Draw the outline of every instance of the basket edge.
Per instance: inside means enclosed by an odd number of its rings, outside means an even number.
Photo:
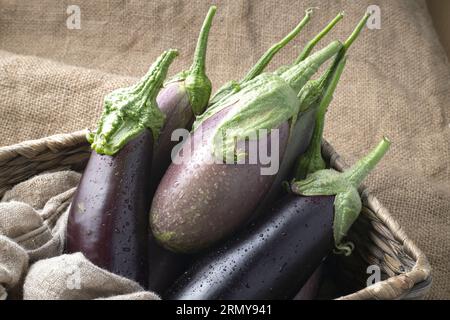
[[[411,254],[416,261],[414,266],[411,271],[388,279],[351,294],[337,298],[341,300],[370,299],[400,299],[408,296],[411,291],[414,290],[414,286],[419,284],[424,295],[431,285],[432,280],[431,275],[431,267],[425,255],[406,234],[398,223],[384,206],[380,203],[378,199],[374,196],[363,186],[361,190],[365,200],[374,212],[386,225],[393,234],[400,238],[402,243]],[[48,150],[54,152],[72,146],[81,144],[86,142],[86,137],[87,129],[70,133],[58,134],[38,139],[21,142],[10,146],[0,147],[0,166],[18,156],[31,157],[38,153]],[[340,171],[348,167],[346,163],[330,144],[324,140],[322,144],[322,148],[323,152],[328,159],[332,167]]]
[[[22,156],[30,158],[46,150],[51,150],[52,152],[56,152],[67,147],[81,144],[86,141],[86,134],[89,130],[86,129],[70,133],[57,134],[39,139],[31,140],[27,140],[13,145],[0,147],[0,166],[18,156]]]
[[[402,243],[415,260],[415,264],[411,271],[399,275],[377,283],[354,293],[337,298],[339,300],[379,299],[398,299],[407,298],[416,285],[420,284],[423,296],[430,288],[432,282],[431,273],[431,267],[428,260],[425,255],[406,234],[397,221],[375,196],[371,194],[367,187],[363,186],[360,189],[364,201],[368,204],[370,208],[395,236],[399,238]],[[349,167],[344,160],[325,139],[322,143],[322,151],[329,160],[330,165],[337,170],[341,171]]]

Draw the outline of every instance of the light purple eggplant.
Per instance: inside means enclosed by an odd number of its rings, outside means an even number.
[[[262,74],[250,81],[237,93],[226,98],[202,115],[194,125],[194,130],[181,148],[182,162],[171,164],[162,180],[154,197],[150,214],[150,220],[153,233],[158,241],[165,247],[177,252],[195,252],[208,247],[227,237],[245,224],[258,209],[258,205],[274,198],[281,188],[281,181],[287,178],[298,154],[306,150],[309,143],[314,125],[315,110],[311,109],[298,115],[299,102],[297,94],[321,65],[342,49],[342,44],[336,41],[298,64],[291,67],[280,75]],[[268,175],[261,175],[262,163],[250,164],[226,164],[210,163],[217,159],[217,153],[212,150],[211,141],[223,127],[237,121],[254,124],[260,124],[262,129],[278,129],[278,160],[280,167],[276,174]],[[266,140],[268,150],[271,150],[270,131],[267,136],[257,138]],[[247,144],[236,144],[237,152]],[[238,125],[230,128],[240,128]],[[191,152],[187,149],[193,147]]]

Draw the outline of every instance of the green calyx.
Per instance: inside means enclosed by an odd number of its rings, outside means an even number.
[[[216,7],[212,6],[209,10],[202,27],[197,44],[193,63],[185,80],[185,85],[189,97],[192,110],[195,115],[199,115],[203,113],[207,106],[211,94],[212,88],[211,82],[205,73],[206,67],[205,68],[206,53],[208,38],[213,18],[216,12]]]
[[[300,91],[298,95],[300,101],[300,105],[299,112],[305,112],[313,108],[317,108],[317,103],[320,99],[322,97],[325,85],[324,77],[323,76],[318,79],[309,80]]]
[[[224,98],[237,92],[241,89],[241,85],[239,81],[233,80],[226,82],[222,87],[220,87],[211,99],[209,103],[209,105],[208,109],[213,107],[220,101],[224,99]]]
[[[341,173],[331,169],[319,170],[309,175],[306,179],[292,182],[291,188],[294,193],[304,196],[335,196],[334,205],[334,213],[333,234],[337,250],[347,255],[351,253],[352,247],[350,244],[342,242],[348,231],[359,215],[362,205],[360,197],[357,189],[365,178],[370,173],[383,157],[389,149],[391,143],[385,136],[377,147],[347,170]]]
[[[203,113],[208,104],[212,89],[212,84],[206,73],[206,55],[209,32],[212,24],[212,21],[217,9],[215,6],[211,6],[201,28],[194,55],[194,59],[190,69],[180,72],[165,83],[166,84],[183,81],[189,100],[194,115],[199,115]]]
[[[295,91],[299,92],[308,81],[313,74],[316,73],[320,66],[333,56],[339,52],[343,46],[341,42],[337,41],[334,41],[328,45],[328,46],[317,52],[313,54],[300,63],[292,66],[281,74],[280,77],[284,79]]]
[[[317,87],[321,88],[325,82],[326,86],[323,96],[321,95],[317,102],[318,105],[316,113],[315,125],[312,138],[309,146],[306,152],[300,156],[296,170],[295,179],[305,179],[309,174],[326,168],[326,164],[321,153],[321,145],[326,112],[333,98],[333,95],[345,66],[346,61],[346,57],[342,57],[339,62],[331,73],[325,72],[326,76]]]
[[[295,178],[298,179],[303,179],[308,175],[314,172],[325,168],[325,162],[322,157],[321,150],[321,145],[324,126],[325,116],[328,107],[331,102],[334,92],[345,64],[345,55],[347,51],[359,35],[366,23],[369,16],[367,13],[360,21],[352,33],[346,41],[330,67],[326,71],[318,80],[310,80],[299,93],[299,97],[301,102],[300,111],[306,110],[312,107],[317,107],[318,109],[316,116],[314,132],[310,145],[305,153],[301,155],[298,161]]]
[[[151,130],[155,142],[165,121],[165,116],[159,109],[156,102],[156,98],[166,76],[169,66],[178,54],[176,50],[171,50],[165,52],[154,62],[145,76],[136,84],[130,87],[117,89],[104,97],[104,108],[96,130],[88,134],[87,138],[90,143],[93,150],[100,154],[113,155],[117,153],[126,143],[146,129]]]
[[[243,158],[246,154],[236,154],[236,142],[245,140],[246,138],[257,139],[260,129],[265,129],[269,131],[278,127],[283,123],[292,119],[294,123],[298,112],[299,103],[296,92],[279,77],[275,75],[265,73],[248,82],[246,86],[239,92],[222,100],[217,104],[214,109],[209,109],[204,113],[204,118],[197,120],[194,124],[194,131],[198,128],[204,120],[208,118],[213,114],[227,107],[231,107],[230,111],[222,118],[220,123],[217,127],[211,141],[213,147],[212,152],[215,158],[221,161],[238,161]]]
[[[197,130],[202,123],[221,110],[230,107],[230,111],[222,118],[220,124],[216,127],[213,141],[213,153],[216,159],[223,160],[235,159],[240,160],[244,155],[237,154],[236,142],[257,137],[260,129],[270,130],[278,127],[286,121],[290,121],[292,127],[295,123],[299,113],[300,101],[297,96],[301,88],[318,69],[321,65],[339,51],[343,47],[339,42],[335,42],[326,48],[312,55],[302,63],[287,71],[287,76],[283,78],[284,74],[280,76],[273,74],[261,74],[254,79],[243,83],[238,92],[230,94],[209,108],[200,116],[196,120],[193,126],[193,130]]]
[[[245,83],[253,79],[264,71],[267,66],[271,61],[275,55],[299,34],[306,24],[310,21],[313,10],[314,9],[310,8],[305,11],[305,16],[295,28],[279,42],[275,44],[265,52],[254,66],[249,70],[244,78],[240,81],[232,81],[228,82],[220,88],[218,90],[211,99],[209,104],[213,105],[215,104],[229,95],[235,93],[240,90],[241,86]]]

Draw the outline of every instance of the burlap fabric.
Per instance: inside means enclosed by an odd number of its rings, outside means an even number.
[[[328,115],[325,137],[351,162],[362,155],[385,134],[393,141],[393,148],[367,183],[427,255],[432,265],[434,282],[429,298],[450,298],[450,125],[450,70],[448,62],[436,35],[424,0],[304,1],[237,1],[217,1],[218,11],[211,31],[207,63],[208,73],[216,88],[228,79],[239,79],[267,48],[290,30],[302,18],[304,9],[311,6],[320,8],[302,34],[275,58],[271,69],[294,58],[304,43],[341,10],[345,10],[346,18],[326,40],[346,37],[369,5],[378,5],[381,10],[381,29],[365,31],[349,53],[349,60]],[[189,66],[199,27],[210,4],[206,1],[77,1],[81,11],[81,30],[71,30],[66,27],[68,1],[16,1],[0,0],[0,48],[4,50],[0,52],[0,114],[2,118],[1,144],[6,145],[55,133],[68,132],[93,125],[101,109],[102,96],[111,89],[130,82],[130,77],[142,75],[161,50],[171,47],[180,48],[181,54],[171,69],[172,74]]]
[[[66,232],[68,209],[73,195],[80,178],[80,174],[72,171],[62,171],[51,173],[44,173],[18,184],[10,190],[6,192],[0,202],[0,300],[7,298],[20,299],[102,299],[118,299],[149,300],[160,299],[157,295],[151,292],[146,292],[140,285],[135,282],[109,272],[94,265],[84,257],[82,253],[68,254],[63,254]]]

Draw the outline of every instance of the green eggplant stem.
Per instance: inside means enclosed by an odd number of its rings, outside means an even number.
[[[320,102],[319,106],[317,111],[318,119],[322,120],[333,98],[334,93],[343,71],[346,63],[347,57],[342,57],[333,73],[333,75],[330,80],[327,87],[324,95]]]
[[[328,46],[317,52],[316,52],[297,65],[294,65],[290,67],[279,76],[284,80],[297,92],[307,83],[310,78],[320,67],[324,63],[329,59],[340,51],[343,47],[341,41],[334,41],[328,45]]]
[[[314,172],[325,168],[325,162],[322,157],[321,152],[321,144],[324,127],[325,118],[325,114],[329,105],[331,102],[333,94],[345,64],[345,54],[361,32],[370,14],[366,14],[360,21],[352,33],[346,41],[342,48],[330,67],[326,71],[314,84],[318,89],[321,94],[314,100],[312,104],[319,103],[319,105],[316,116],[315,126],[310,145],[305,153],[299,158],[296,170],[295,177],[297,179],[302,179]],[[308,91],[306,96],[302,95],[303,99],[308,102]]]
[[[326,36],[344,16],[344,12],[340,12],[325,28],[310,41],[307,44],[301,53],[295,61],[294,64],[297,64],[301,62],[308,57],[313,49],[322,38]]]
[[[306,153],[305,156],[309,157],[316,158],[316,161],[312,160],[314,162],[323,162],[318,159],[321,158],[321,144],[325,120],[325,115],[329,105],[331,102],[336,87],[346,63],[346,59],[345,55],[347,51],[360,34],[367,21],[371,13],[367,13],[360,21],[352,33],[345,42],[342,49],[336,57],[335,60],[320,79],[321,85],[327,88],[321,100],[317,111],[316,118],[315,129],[314,129],[310,147],[311,151]],[[306,172],[301,172],[300,167],[299,169],[297,178],[300,177],[304,177],[309,174],[314,172],[317,169],[322,169],[319,167],[314,167],[314,163]],[[338,16],[333,21],[340,17]]]
[[[279,42],[274,45],[265,52],[264,54],[252,68],[248,72],[244,78],[240,81],[233,80],[224,84],[223,86],[219,88],[209,101],[209,105],[210,107],[216,104],[221,100],[231,94],[241,90],[242,86],[248,81],[252,80],[263,72],[266,67],[277,53],[285,46],[296,36],[298,35],[303,28],[310,20],[310,18],[313,12],[313,8],[310,8],[305,11],[305,16],[295,28]]]
[[[326,166],[321,154],[321,145],[325,121],[325,115],[332,100],[336,88],[346,64],[346,57],[344,56],[341,60],[332,74],[331,79],[329,80],[323,96],[320,100],[316,113],[315,124],[310,144],[306,152],[299,158],[295,178],[298,179],[302,179],[314,172],[325,168]]]
[[[354,247],[351,243],[343,241],[353,223],[356,221],[361,211],[362,203],[360,196],[357,190],[363,180],[375,167],[387,152],[391,143],[385,136],[382,141],[367,155],[361,159],[351,167],[342,173],[329,169],[318,170],[302,180],[292,182],[291,189],[295,194],[306,196],[335,196],[334,201],[334,211],[333,234],[337,253],[351,254]]]
[[[371,15],[370,13],[366,13],[365,15],[360,21],[352,33],[346,41],[345,41],[342,55],[345,55],[346,51],[353,43],[359,35],[366,24],[368,20]]]
[[[211,6],[202,26],[195,51],[193,64],[188,72],[181,72],[181,79],[184,77],[184,83],[189,99],[192,111],[197,116],[203,113],[207,106],[211,95],[212,85],[210,80],[205,73],[205,65],[208,37],[213,18],[216,12],[216,6]]]
[[[360,34],[365,25],[366,25],[367,21],[371,14],[370,13],[366,13],[365,15],[359,22],[349,37],[345,41],[341,50],[335,58],[332,65],[331,65],[323,76],[322,75],[321,81],[326,81],[326,79],[330,79],[330,75],[333,71],[342,58],[347,52],[350,47],[358,37]]]
[[[263,71],[270,62],[275,55],[277,53],[291,41],[295,37],[299,34],[304,27],[310,20],[311,16],[313,12],[313,8],[310,8],[305,11],[305,16],[295,28],[279,42],[275,44],[270,48],[264,54],[241,81],[240,83],[243,83],[252,79],[262,73]]]
[[[367,176],[375,167],[387,152],[390,146],[391,142],[387,137],[383,137],[383,140],[367,155],[361,159],[350,168],[344,172],[344,176],[347,178],[349,183],[356,188],[360,186],[362,182]]]
[[[151,66],[146,74],[139,81],[134,87],[134,92],[146,97],[147,100],[152,101],[156,98],[163,83],[166,77],[169,66],[178,55],[178,51],[174,49],[169,49],[159,56],[155,62]]]
[[[194,55],[193,63],[190,69],[191,72],[205,74],[205,66],[207,45],[209,33],[212,23],[212,21],[217,9],[216,6],[211,6],[203,23],[197,43]]]

